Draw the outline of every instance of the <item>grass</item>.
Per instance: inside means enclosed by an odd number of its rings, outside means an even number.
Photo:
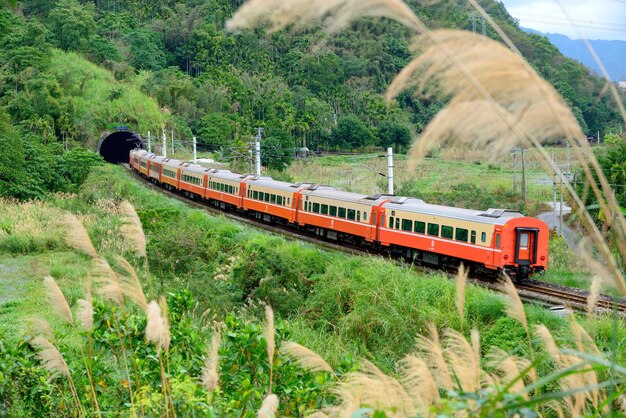
[[[134,204],[143,223],[146,234],[151,273],[159,278],[148,293],[164,293],[172,290],[189,289],[199,301],[198,313],[208,309],[218,318],[252,301],[265,300],[273,306],[279,318],[287,320],[287,328],[295,335],[306,339],[297,342],[316,348],[333,362],[341,361],[344,353],[357,353],[389,366],[410,348],[417,333],[424,332],[430,321],[441,327],[460,327],[455,307],[455,284],[440,274],[417,273],[410,269],[378,258],[356,257],[324,251],[305,243],[287,241],[188,207],[159,193],[147,189],[132,180],[118,167],[107,166],[96,169],[77,198],[60,198],[53,202],[54,206],[81,214],[97,249],[106,254],[128,251],[120,234],[120,220],[114,204],[126,198]],[[472,286],[467,286],[465,313],[466,329],[476,327],[487,337],[508,348],[516,340],[498,339],[504,315],[503,296]],[[527,307],[530,322],[551,324],[550,328],[558,334],[565,322],[540,308]],[[323,344],[325,339],[336,342],[340,345]]]
[[[94,148],[100,135],[106,130],[122,125],[127,126],[145,136],[148,130],[155,132],[167,123],[167,117],[162,113],[156,101],[143,93],[139,87],[139,75],[137,82],[118,82],[110,71],[97,66],[78,54],[53,49],[51,57],[51,68],[60,84],[71,98],[72,103],[76,110],[76,119],[75,124],[78,128],[80,136],[87,141],[86,145]]]

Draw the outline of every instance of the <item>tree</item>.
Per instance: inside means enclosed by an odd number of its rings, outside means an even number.
[[[227,116],[222,113],[209,113],[202,118],[198,132],[198,140],[201,143],[219,146],[224,146],[232,141],[234,132],[233,123]]]
[[[338,149],[352,149],[365,147],[373,144],[375,138],[371,131],[367,127],[359,118],[353,115],[350,115],[340,119],[337,126],[332,130],[331,137],[331,146],[332,146]]]
[[[281,171],[288,167],[291,163],[293,159],[294,149],[293,139],[286,131],[276,130],[268,130],[266,137],[264,137],[261,143],[261,161],[263,165],[271,169],[275,169]]]
[[[386,120],[379,125],[377,135],[380,146],[386,148],[391,146],[395,147],[396,152],[400,152],[406,150],[411,141],[411,134],[409,129],[405,126],[395,121],[390,120]]]
[[[94,10],[93,6],[84,6],[73,0],[67,0],[60,3],[49,14],[50,28],[55,37],[58,45],[61,49],[82,52],[88,51],[90,41],[96,34],[96,24],[94,18]]]
[[[138,29],[130,32],[123,38],[125,42],[129,47],[129,54],[128,58],[131,65],[137,69],[159,70],[166,66],[166,59],[162,42],[158,35],[154,32],[146,29]]]

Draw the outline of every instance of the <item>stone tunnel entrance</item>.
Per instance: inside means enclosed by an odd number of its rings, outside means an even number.
[[[129,163],[129,153],[132,149],[139,148],[145,149],[145,146],[140,135],[128,130],[118,130],[114,132],[107,132],[102,135],[98,143],[97,149],[100,154],[107,162],[116,164],[119,163]]]

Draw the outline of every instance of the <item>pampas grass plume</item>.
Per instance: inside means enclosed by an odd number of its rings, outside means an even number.
[[[82,222],[73,214],[67,213],[63,218],[62,222],[65,228],[65,240],[67,244],[73,248],[82,252],[94,258],[98,258],[98,254]]]
[[[274,418],[276,414],[279,404],[279,398],[274,394],[270,394],[263,400],[262,405],[258,412],[258,418]]]
[[[96,287],[96,293],[108,300],[112,301],[119,306],[123,306],[124,298],[119,277],[113,270],[105,258],[99,256],[97,259],[97,269],[95,277]]]
[[[459,315],[461,325],[461,329],[463,329],[464,317],[465,291],[469,271],[464,268],[463,264],[461,264],[458,271],[457,278],[457,283],[456,304]]]
[[[48,298],[51,304],[56,311],[63,319],[72,324],[73,324],[73,320],[70,308],[65,297],[55,281],[52,277],[48,276],[44,278],[44,284],[47,290]]]
[[[121,267],[124,272],[120,280],[120,288],[123,295],[135,302],[140,307],[145,311],[147,308],[148,303],[138,276],[132,265],[123,257],[117,255],[116,261]]]
[[[93,315],[94,311],[91,301],[83,299],[79,299],[77,303],[78,303],[78,307],[77,314],[78,321],[85,330],[90,331],[93,329]]]
[[[217,386],[219,379],[218,369],[219,357],[219,349],[221,338],[221,334],[216,330],[213,335],[210,348],[208,354],[205,359],[204,366],[202,370],[202,383],[209,392],[213,392]]]
[[[598,301],[599,296],[601,279],[598,276],[594,276],[590,287],[590,291],[587,300],[587,311],[590,316],[595,312],[596,305]]]
[[[45,337],[49,341],[54,341],[54,334],[51,326],[49,322],[40,318],[32,317],[27,319],[29,324],[32,331],[31,335],[37,335]]]
[[[267,305],[265,308],[265,317],[264,336],[267,344],[266,348],[270,365],[272,365],[274,361],[275,345],[275,337],[274,314],[271,306]]]
[[[283,343],[281,347],[281,351],[296,360],[299,365],[303,368],[310,371],[322,371],[332,373],[334,374],[332,367],[319,355],[311,350],[295,342],[288,341]]]
[[[169,349],[170,338],[169,325],[164,318],[161,308],[156,301],[151,301],[148,306],[146,314],[147,316],[147,323],[145,331],[145,334],[147,341],[154,343],[160,351],[161,348]]]
[[[508,315],[519,322],[523,326],[527,333],[529,332],[527,319],[523,304],[515,287],[515,286],[508,275],[504,274],[502,284],[502,290],[508,297],[506,300],[506,306],[505,310]]]
[[[146,257],[147,254],[146,249],[146,240],[142,225],[134,207],[128,201],[124,200],[120,205],[120,209],[124,216],[126,221],[122,226],[122,232],[127,239],[129,239],[133,247],[135,254],[139,257]]]
[[[32,344],[38,349],[37,358],[42,362],[44,366],[51,374],[51,378],[54,378],[60,375],[70,377],[69,369],[68,366],[59,350],[45,338],[37,335],[32,341]]]

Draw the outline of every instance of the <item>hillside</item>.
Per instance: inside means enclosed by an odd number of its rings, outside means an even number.
[[[396,73],[412,58],[410,33],[403,26],[386,19],[362,19],[333,37],[323,39],[320,30],[286,29],[270,35],[250,29],[238,34],[225,32],[224,23],[240,3],[223,0],[98,2],[24,0],[13,10],[5,4],[0,11],[0,46],[3,65],[0,69],[0,105],[9,113],[13,125],[39,137],[72,145],[92,145],[103,128],[125,124],[145,135],[146,131],[173,130],[176,138],[185,141],[197,135],[203,150],[220,150],[221,157],[236,161],[256,126],[265,127],[264,164],[282,170],[289,162],[293,146],[305,145],[312,149],[354,150],[394,145],[398,151],[406,150],[413,135],[419,132],[440,108],[446,99],[427,100],[409,91],[388,105],[381,95]],[[562,56],[544,37],[522,32],[500,3],[486,0],[482,4],[513,39],[532,65],[568,100],[585,132],[604,131],[619,125],[620,121],[610,98],[599,94],[604,84],[581,65]],[[432,7],[415,6],[419,16],[429,27],[471,29],[471,10],[465,5],[443,3]],[[85,77],[65,65],[69,63],[87,68],[82,56],[104,70],[88,69],[103,74]],[[76,53],[57,65],[51,59],[64,53]],[[95,93],[83,90],[92,88],[103,89]],[[486,35],[498,37],[489,27]]]
[[[598,55],[612,80],[616,82],[621,81],[626,81],[626,62],[624,58],[626,55],[626,41],[612,40],[590,40],[589,42]],[[596,73],[601,74],[600,68],[593,58],[582,40],[574,40],[564,35],[553,33],[541,33],[528,29],[524,29],[525,31],[539,34],[548,38],[552,44],[556,46],[562,54],[566,56],[582,63]]]

